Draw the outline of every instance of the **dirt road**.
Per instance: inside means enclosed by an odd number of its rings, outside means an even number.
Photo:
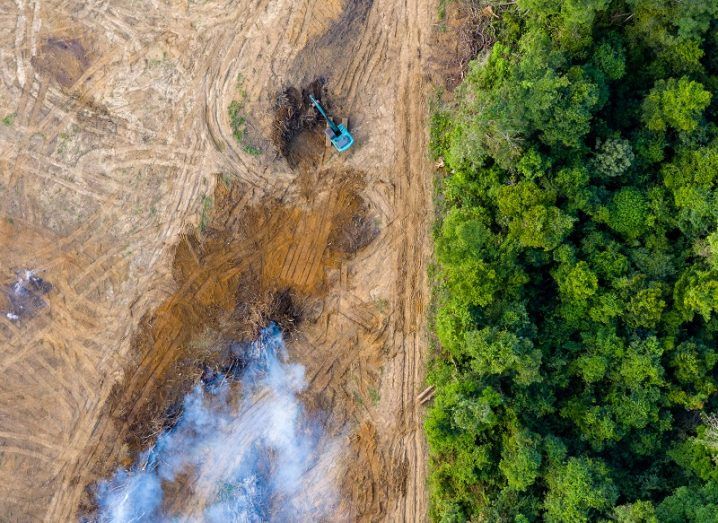
[[[118,465],[126,465],[142,442],[130,438],[145,405],[168,403],[164,389],[181,356],[196,350],[198,334],[235,305],[236,292],[250,273],[257,275],[258,293],[284,289],[296,296],[305,312],[289,345],[291,356],[308,367],[307,403],[328,414],[327,425],[344,437],[342,501],[334,516],[338,520],[422,521],[426,518],[425,454],[417,395],[422,388],[425,350],[426,265],[430,255],[431,169],[426,152],[426,102],[430,89],[425,77],[436,10],[435,0],[364,0],[92,1],[0,0],[0,285],[10,293],[18,270],[33,269],[52,286],[34,309],[18,319],[3,313],[0,323],[0,521],[73,521],[90,501],[94,482]],[[350,116],[357,147],[341,158],[315,141],[297,162],[283,157],[272,142],[277,98],[287,87],[301,88],[322,77],[334,111]],[[367,242],[341,247],[342,224],[356,222],[357,211],[376,228]],[[227,108],[236,99],[245,129],[236,140]],[[2,312],[11,312],[12,304],[0,295]],[[173,385],[183,388],[196,368]]]

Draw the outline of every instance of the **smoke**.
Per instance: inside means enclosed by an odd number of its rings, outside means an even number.
[[[320,427],[308,419],[297,396],[305,387],[304,369],[301,365],[288,363],[281,332],[274,324],[263,330],[258,340],[246,347],[245,360],[247,364],[236,379],[220,375],[203,385],[199,385],[185,398],[183,413],[173,429],[160,435],[154,447],[142,455],[130,471],[120,470],[98,486],[97,494],[99,522],[116,523],[151,521],[259,522],[264,521],[318,521],[336,504],[337,496],[329,470],[334,460],[334,445],[323,436]]]

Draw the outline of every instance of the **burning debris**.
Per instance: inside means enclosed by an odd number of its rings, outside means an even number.
[[[30,317],[39,309],[44,307],[46,303],[43,297],[52,290],[52,285],[38,275],[36,271],[26,269],[16,272],[17,277],[16,281],[11,284],[6,285],[3,291],[6,296],[9,309],[3,313],[10,321],[18,321],[22,319]]]
[[[100,484],[97,491],[98,510],[97,521],[102,522],[198,520],[211,522],[240,521],[317,521],[323,519],[336,501],[334,486],[320,471],[328,453],[318,452],[322,434],[318,426],[307,418],[298,396],[306,386],[303,366],[288,363],[281,331],[275,324],[270,324],[255,342],[233,346],[233,351],[241,350],[244,366],[237,377],[207,371],[195,389],[185,397],[179,419],[173,428],[160,435],[155,445],[141,456],[130,470],[118,470],[112,478]]]

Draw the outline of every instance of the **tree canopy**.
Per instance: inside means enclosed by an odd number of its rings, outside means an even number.
[[[718,0],[517,0],[497,22],[498,40],[489,51],[472,62],[461,86],[432,116],[432,153],[445,161],[440,187],[441,216],[435,231],[436,351],[428,377],[437,390],[425,421],[431,460],[431,517],[438,521],[545,522],[718,522],[718,438],[705,417],[718,409],[718,124]]]

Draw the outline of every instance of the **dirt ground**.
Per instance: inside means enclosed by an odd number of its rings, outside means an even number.
[[[274,318],[288,331],[291,358],[306,365],[309,385],[304,398],[309,410],[324,413],[326,427],[343,441],[342,458],[336,463],[343,498],[332,520],[417,521],[426,520],[426,449],[421,427],[423,410],[415,398],[423,388],[427,344],[425,318],[429,295],[426,271],[431,255],[432,165],[427,154],[427,101],[432,93],[437,4],[435,0],[313,0],[145,1],[0,0],[0,281],[0,513],[0,521],[72,521],[92,511],[92,487],[118,466],[127,465],[175,415],[176,400],[210,368],[222,369],[229,339],[250,339],[262,323]],[[335,114],[349,117],[357,146],[341,157],[326,147],[320,129],[308,122],[277,146],[277,120],[284,92],[301,92],[320,79],[326,103]],[[12,292],[21,281],[30,281],[22,316]],[[233,100],[242,119],[238,140],[234,135],[228,109]]]

